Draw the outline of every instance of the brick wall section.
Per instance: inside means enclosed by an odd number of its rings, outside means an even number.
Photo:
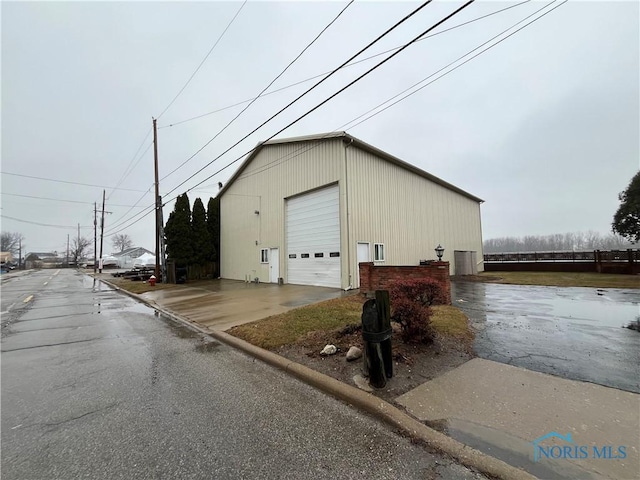
[[[359,264],[360,282],[360,289],[362,293],[365,293],[379,289],[388,289],[393,282],[406,279],[413,279],[432,278],[441,282],[444,288],[448,304],[451,304],[451,288],[449,272],[449,262],[433,262],[429,265],[405,266],[384,266],[376,265],[372,262],[364,262]]]

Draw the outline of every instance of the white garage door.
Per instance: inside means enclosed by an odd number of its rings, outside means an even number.
[[[287,262],[288,283],[295,284],[320,286],[341,288],[339,198],[339,189],[336,185],[293,198],[288,200],[286,210]]]

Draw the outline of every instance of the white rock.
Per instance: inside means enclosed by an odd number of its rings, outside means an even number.
[[[334,355],[337,351],[337,347],[334,345],[328,344],[330,345],[326,345],[320,353],[322,355]]]
[[[368,380],[363,377],[363,376],[359,374],[355,376],[354,375],[353,380],[357,387],[361,389],[362,390],[369,392],[373,392],[373,388],[369,385]]]
[[[362,355],[362,350],[357,347],[354,346],[350,347],[346,355],[346,359],[347,361],[351,361],[359,359]]]

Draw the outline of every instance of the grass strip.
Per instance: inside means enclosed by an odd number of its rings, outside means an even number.
[[[476,277],[481,280],[485,277],[487,282],[496,283],[549,286],[572,287],[611,288],[623,288],[640,289],[640,275],[604,274],[585,272],[505,272],[491,271],[481,273]]]
[[[365,299],[359,294],[321,302],[313,305],[306,306],[250,323],[231,328],[226,332],[252,344],[269,350],[273,350],[284,345],[290,345],[298,342],[311,332],[332,331],[349,325],[361,323],[362,306]],[[473,334],[470,329],[467,318],[460,310],[452,306],[434,306],[433,310],[432,325],[438,334],[449,336],[465,340],[473,339]]]

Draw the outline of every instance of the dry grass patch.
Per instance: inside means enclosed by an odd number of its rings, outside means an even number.
[[[365,300],[361,295],[352,295],[295,309],[285,313],[232,328],[227,332],[259,347],[271,350],[275,350],[282,346],[295,344],[307,339],[315,333],[322,332],[333,333],[349,325],[360,325],[361,321],[362,307]],[[473,335],[466,316],[458,309],[452,306],[433,306],[432,325],[437,334],[447,337],[451,337],[468,342],[473,340]]]
[[[474,334],[470,327],[468,319],[464,313],[456,307],[448,305],[440,305],[431,307],[433,314],[431,318],[431,325],[437,334],[442,336],[451,337],[468,342],[473,341]]]
[[[172,284],[166,284],[158,283],[154,286],[150,286],[148,282],[144,281],[134,281],[127,279],[115,277],[108,280],[109,283],[113,284],[122,289],[137,294],[141,294],[147,292],[161,289],[176,288],[176,285]]]
[[[606,274],[579,272],[574,273],[570,272],[492,272],[483,272],[476,276],[477,280],[494,283],[570,287],[615,288],[625,288],[640,289],[640,275]]]
[[[363,303],[365,299],[359,295],[352,295],[338,298],[299,308],[254,322],[231,328],[228,333],[262,348],[273,350],[284,345],[292,344],[311,332],[322,331],[330,331],[351,324],[360,324]]]

